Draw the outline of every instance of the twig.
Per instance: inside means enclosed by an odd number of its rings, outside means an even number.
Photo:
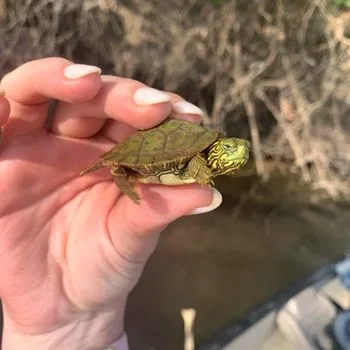
[[[194,350],[195,346],[195,343],[193,331],[195,317],[196,313],[195,309],[191,308],[189,309],[183,309],[182,308],[181,313],[184,323],[184,350]]]

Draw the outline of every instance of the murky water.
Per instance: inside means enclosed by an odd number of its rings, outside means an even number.
[[[252,178],[224,179],[217,185],[224,197],[224,204],[213,213],[184,218],[173,224],[166,230],[155,253],[146,267],[143,277],[130,297],[127,320],[127,328],[130,338],[131,350],[183,350],[183,323],[179,310],[190,307],[196,309],[195,332],[197,344],[210,336],[219,328],[240,315],[267,297],[299,278],[303,277],[320,266],[341,255],[350,244],[350,205],[345,203],[336,205],[331,203],[313,204],[306,188],[277,175],[267,186],[254,186]],[[252,195],[239,202],[240,195],[250,191]]]

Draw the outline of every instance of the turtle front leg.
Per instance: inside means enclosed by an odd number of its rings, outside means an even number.
[[[139,203],[140,198],[134,189],[134,182],[130,181],[128,177],[128,175],[124,168],[116,166],[112,166],[114,167],[111,167],[111,173],[115,182],[119,188],[121,192],[127,196],[134,202],[139,205]]]
[[[206,160],[201,154],[198,154],[192,158],[189,162],[187,168],[187,175],[198,183],[200,184],[204,184],[213,183],[212,178],[213,177],[212,173],[210,169],[207,165],[207,161]]]

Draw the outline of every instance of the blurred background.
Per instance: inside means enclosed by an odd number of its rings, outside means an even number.
[[[127,318],[127,329],[132,350],[178,350],[183,348],[183,324],[180,312],[182,308],[193,308],[197,311],[194,330],[197,344],[202,343],[228,322],[236,319],[259,302],[342,254],[350,244],[350,204],[350,0],[169,0],[0,0],[0,74],[4,74],[22,63],[36,58],[59,55],[81,63],[99,65],[104,72],[137,79],[153,87],[176,92],[204,110],[203,124],[208,128],[223,131],[229,135],[251,139],[253,146],[251,163],[234,178],[221,178],[216,185],[223,194],[224,204],[213,213],[182,219],[170,225],[162,237],[159,246],[146,267],[144,275],[130,297]]]

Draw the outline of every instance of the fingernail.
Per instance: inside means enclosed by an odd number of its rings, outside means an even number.
[[[173,108],[176,113],[183,114],[197,114],[201,116],[203,115],[203,111],[198,107],[186,101],[180,101],[173,104]]]
[[[146,106],[160,103],[169,102],[170,102],[171,98],[169,95],[164,92],[160,91],[159,90],[147,87],[143,87],[136,90],[133,97],[136,104],[140,106]]]
[[[75,80],[86,76],[92,74],[96,74],[100,75],[102,70],[98,67],[89,65],[79,64],[74,64],[69,66],[64,69],[64,74],[66,78]]]
[[[1,89],[0,90],[0,97],[4,97],[6,93],[5,94],[5,90]]]
[[[222,202],[222,196],[220,192],[217,189],[213,188],[212,187],[213,194],[213,198],[212,202],[209,206],[197,208],[188,214],[186,215],[193,215],[200,214],[212,211],[219,207]]]

